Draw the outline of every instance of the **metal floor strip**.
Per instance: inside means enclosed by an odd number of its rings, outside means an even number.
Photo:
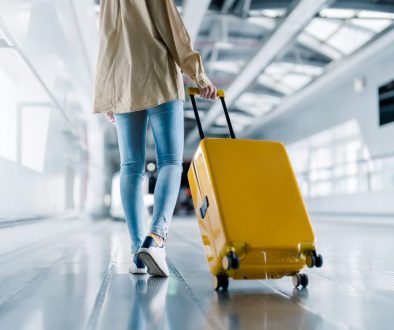
[[[206,314],[207,312],[206,308],[204,308],[204,305],[192,288],[187,282],[187,281],[178,270],[174,264],[170,261],[167,263],[174,274],[184,285],[191,295],[191,297],[195,304],[196,304],[203,314]],[[216,319],[212,318],[209,314],[208,319],[209,323],[214,327],[211,329],[225,329],[221,323]]]
[[[109,285],[115,269],[115,265],[113,261],[111,261],[108,266],[106,271],[104,275],[102,283],[96,297],[94,305],[91,312],[87,323],[85,329],[89,330],[93,330],[97,328],[98,322],[100,318],[101,311],[103,306],[108,289]]]

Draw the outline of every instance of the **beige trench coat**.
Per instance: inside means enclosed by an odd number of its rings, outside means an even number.
[[[193,50],[189,36],[175,5],[173,0],[101,0],[100,9],[100,42],[98,59],[96,71],[93,102],[94,106],[93,113],[111,112],[116,113],[132,112],[142,110],[176,99],[185,99],[182,71],[188,75],[199,87],[204,88],[211,83],[204,73],[200,54]]]

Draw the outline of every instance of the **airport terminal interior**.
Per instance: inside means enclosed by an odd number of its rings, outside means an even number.
[[[130,241],[120,195],[120,158],[116,127],[104,114],[93,114],[93,94],[100,32],[100,0],[0,0],[0,330],[37,329],[355,329],[394,329],[394,0],[175,0],[175,5],[204,64],[205,72],[217,88],[223,89],[236,140],[279,141],[286,147],[302,207],[314,230],[315,246],[323,258],[318,266],[317,255],[298,252],[296,260],[303,260],[302,279],[293,271],[277,279],[266,269],[256,278],[230,278],[245,271],[251,246],[246,242],[221,252],[220,273],[213,273],[211,252],[202,229],[213,218],[215,202],[193,205],[193,186],[187,172],[194,170],[200,138],[190,97],[186,94],[184,105],[184,154],[181,184],[166,244],[169,277],[130,274]],[[266,202],[268,182],[283,176],[270,174],[245,161],[242,170],[227,173],[227,194],[238,195],[240,205],[256,205],[248,201]],[[154,136],[149,128],[146,149],[146,168],[143,180],[143,221],[148,229],[155,207],[154,192],[158,174]],[[206,140],[231,138],[221,102],[196,99]],[[271,241],[281,240],[274,232],[283,233],[286,212],[279,208],[274,221],[265,217],[244,220],[241,215],[251,213],[235,203],[238,231],[243,233],[245,224],[255,223],[256,230],[272,230]],[[231,184],[246,179],[257,184],[250,191],[244,191]],[[268,265],[273,255],[262,240],[260,259]],[[221,209],[219,222],[224,226],[230,215]],[[122,6],[126,2],[148,0],[101,0]],[[184,75],[185,90],[195,86],[191,78]],[[217,279],[230,282],[215,291]],[[275,250],[278,256],[291,259],[285,250]],[[273,201],[285,206],[295,201]],[[226,257],[235,251],[240,257]],[[295,230],[285,236],[298,235]]]

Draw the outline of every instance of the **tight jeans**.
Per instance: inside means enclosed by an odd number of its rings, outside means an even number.
[[[181,177],[183,169],[184,127],[183,100],[175,100],[144,110],[126,113],[114,114],[116,128],[117,132],[121,163],[120,168],[120,190],[122,204],[131,240],[131,254],[137,253],[146,235],[145,228],[143,194],[142,183],[145,172],[145,155],[148,120],[152,129],[155,144],[158,174],[154,194],[154,206],[150,232],[162,237],[166,241],[170,222],[172,218],[179,192]]]

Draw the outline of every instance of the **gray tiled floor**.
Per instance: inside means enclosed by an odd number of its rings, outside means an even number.
[[[391,329],[394,321],[394,260],[391,252],[394,246],[394,226],[342,224],[328,220],[319,221],[315,224],[319,245],[319,250],[325,257],[324,269],[305,270],[311,276],[308,290],[294,290],[289,278],[272,281],[231,281],[229,293],[218,293],[211,290],[211,282],[196,222],[190,219],[174,219],[168,244],[168,251],[171,273],[168,279],[151,278],[147,276],[133,276],[128,274],[128,239],[124,223],[107,220],[94,222],[80,220],[50,221],[9,228],[0,228],[0,329],[193,329]]]

